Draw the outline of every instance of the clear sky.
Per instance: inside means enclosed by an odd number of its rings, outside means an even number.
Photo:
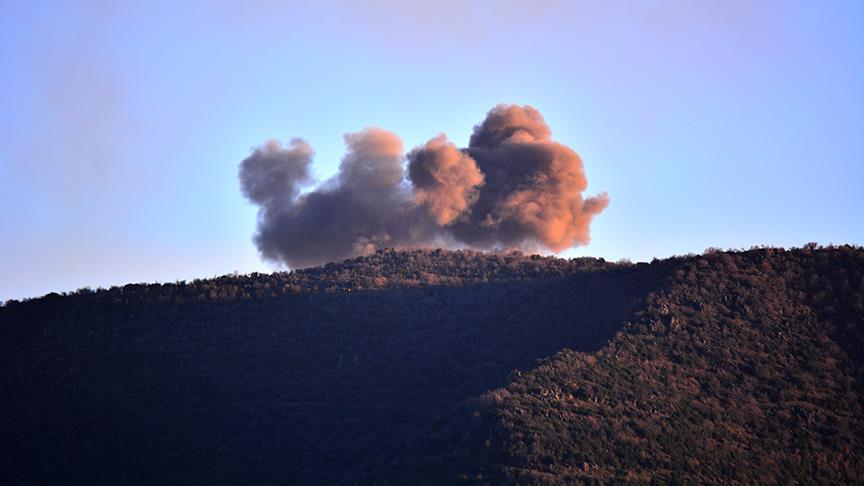
[[[281,2],[260,0],[240,2],[0,2],[0,205],[0,300],[132,282],[174,280],[273,269],[260,261],[252,241],[257,209],[242,198],[237,181],[237,164],[265,139],[303,137],[317,150],[313,172],[320,181],[334,174],[344,150],[341,134],[376,125],[398,133],[409,149],[444,131],[459,146],[466,146],[472,128],[498,102],[531,104],[545,116],[555,139],[574,148],[584,159],[589,185],[586,195],[607,191],[612,203],[592,224],[592,244],[563,253],[642,260],[703,250],[708,247],[739,248],[762,244],[798,246],[808,242],[864,244],[864,1],[462,2]]]

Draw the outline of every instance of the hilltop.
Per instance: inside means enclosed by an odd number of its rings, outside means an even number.
[[[370,256],[289,273],[238,275],[169,284],[138,284],[6,303],[0,310],[1,458],[0,481],[14,483],[411,483],[571,484],[605,482],[766,482],[864,482],[864,367],[864,249],[848,246],[716,252],[639,263],[439,250],[381,251]]]

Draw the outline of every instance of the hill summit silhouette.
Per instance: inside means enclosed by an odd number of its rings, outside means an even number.
[[[809,483],[835,484],[864,482],[864,331],[864,248],[810,245],[796,249],[768,248],[689,255],[642,263],[441,250],[380,250],[371,255],[288,273],[237,275],[169,284],[136,284],[5,303],[0,309],[0,482],[7,484],[388,484]]]

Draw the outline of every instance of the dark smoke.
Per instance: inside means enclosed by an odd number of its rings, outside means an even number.
[[[241,163],[240,173],[241,191],[246,198],[265,209],[284,206],[296,196],[300,189],[300,185],[309,179],[309,166],[314,155],[314,150],[302,139],[296,138],[291,140],[291,147],[283,148],[279,141],[269,140],[261,147],[254,150],[252,154]]]
[[[297,184],[305,179],[306,172],[294,169],[298,166],[308,167],[311,150],[300,153],[296,150],[289,155],[284,150],[274,152],[266,148],[257,150],[241,164],[240,177],[244,192],[250,200],[261,206],[255,243],[264,257],[297,268],[345,258],[352,255],[369,253],[383,247],[406,247],[428,238],[423,221],[417,219],[409,188],[403,182],[403,148],[401,140],[394,134],[378,128],[371,128],[344,136],[348,151],[341,163],[337,177],[311,192],[298,195]],[[286,167],[284,171],[274,171],[272,162],[278,160]],[[273,191],[266,197],[264,188]],[[295,180],[286,174],[299,175]]]
[[[302,185],[309,181],[309,166],[314,153],[309,145],[297,138],[286,148],[271,140],[241,163],[240,175],[242,194],[260,207],[255,243],[264,257],[297,268],[369,253],[386,246],[397,248],[443,246],[497,250],[546,248],[557,251],[589,242],[589,224],[609,204],[605,193],[583,200],[582,195],[587,186],[581,159],[570,147],[551,141],[551,132],[538,111],[530,106],[500,105],[491,110],[482,124],[475,126],[468,148],[459,149],[442,134],[407,154],[409,178],[405,179],[403,145],[397,135],[375,127],[344,136],[348,150],[335,177],[310,192],[301,194]]]

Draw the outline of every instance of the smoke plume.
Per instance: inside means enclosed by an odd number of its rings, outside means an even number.
[[[499,250],[521,249],[558,251],[590,242],[589,224],[609,203],[605,193],[583,200],[587,182],[580,157],[571,148],[551,140],[551,132],[539,112],[531,106],[499,105],[491,110],[484,121],[475,127],[467,148],[459,149],[442,134],[404,155],[402,142],[395,134],[375,127],[345,135],[347,150],[336,176],[308,192],[300,191],[309,181],[309,168],[315,152],[302,139],[293,139],[287,148],[272,140],[257,148],[240,165],[240,186],[245,197],[260,207],[255,243],[264,258],[298,268],[370,253],[385,247],[401,248],[439,246]],[[403,162],[408,159],[406,178]]]
[[[426,206],[427,211],[437,225],[444,226],[451,223],[464,213],[476,202],[478,195],[478,186],[483,185],[484,177],[474,161],[468,154],[462,152],[442,134],[428,141],[424,146],[416,148],[408,154],[409,177],[414,187],[415,201]]]
[[[251,156],[244,160],[241,165],[240,174],[241,190],[244,196],[252,202],[259,205],[264,209],[283,206],[294,198],[299,191],[300,185],[309,179],[309,166],[314,155],[313,149],[302,139],[295,138],[291,140],[291,146],[285,149],[278,141],[269,140],[261,147],[254,150]]]

